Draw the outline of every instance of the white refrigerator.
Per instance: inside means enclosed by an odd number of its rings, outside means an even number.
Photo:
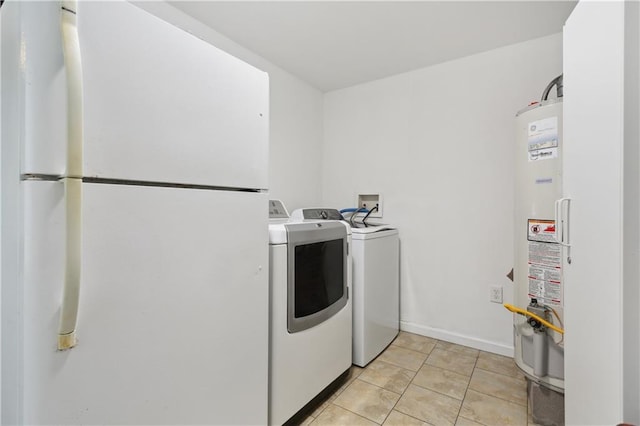
[[[268,75],[127,2],[30,2],[6,1],[0,10],[2,39],[2,423],[35,424],[265,424],[267,420],[268,332],[268,228],[267,223]]]

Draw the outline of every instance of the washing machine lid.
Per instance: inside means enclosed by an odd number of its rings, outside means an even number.
[[[365,233],[360,233],[352,232],[352,241],[361,240],[368,240],[380,238],[386,238],[391,236],[395,236],[395,238],[399,238],[397,236],[399,233],[397,229],[384,229],[373,232]]]
[[[396,228],[390,225],[386,224],[363,224],[360,222],[354,222],[351,226],[352,230],[352,234],[370,234],[383,231],[390,230],[396,230]]]

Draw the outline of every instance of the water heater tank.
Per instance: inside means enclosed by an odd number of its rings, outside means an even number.
[[[516,144],[515,225],[514,304],[562,328],[563,314],[563,275],[562,266],[563,246],[557,241],[562,241],[561,224],[556,223],[556,210],[562,207],[562,144],[562,97],[534,104],[518,112],[516,120],[517,130]],[[564,358],[563,335],[524,316],[514,315],[515,362],[527,377],[544,386],[560,392],[564,391]]]

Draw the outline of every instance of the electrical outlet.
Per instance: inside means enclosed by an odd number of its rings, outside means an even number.
[[[503,303],[503,288],[500,286],[493,286],[491,287],[490,288],[490,302],[499,303]]]

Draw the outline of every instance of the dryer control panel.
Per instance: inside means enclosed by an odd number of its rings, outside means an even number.
[[[294,211],[291,216],[293,220],[342,220],[344,219],[340,212],[336,209],[328,208],[306,208],[300,209]]]

